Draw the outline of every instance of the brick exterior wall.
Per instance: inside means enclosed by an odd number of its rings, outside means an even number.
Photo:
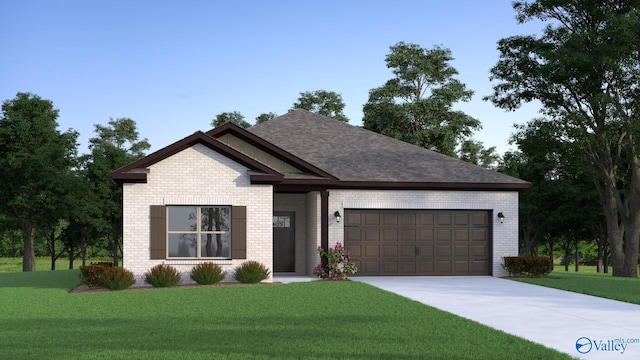
[[[344,216],[344,209],[434,209],[461,210],[472,209],[493,211],[492,223],[492,272],[493,276],[505,276],[509,274],[502,268],[502,257],[518,255],[518,192],[514,191],[380,191],[354,190],[331,190],[329,198],[329,246],[334,246],[336,242],[344,243],[344,222],[337,223],[332,215],[337,209]],[[503,212],[506,218],[502,224],[496,216],[498,212]]]
[[[137,285],[143,285],[142,276],[152,266],[163,263],[168,263],[183,272],[183,283],[191,283],[188,273],[194,265],[205,260],[150,260],[150,205],[218,205],[247,206],[247,259],[215,260],[213,262],[220,264],[227,273],[227,280],[232,280],[233,268],[247,260],[257,260],[272,270],[273,265],[272,252],[272,239],[273,191],[271,185],[251,185],[247,168],[212,150],[203,145],[197,144],[155,164],[150,166],[146,184],[138,184],[128,183],[123,185],[123,265],[136,275]]]

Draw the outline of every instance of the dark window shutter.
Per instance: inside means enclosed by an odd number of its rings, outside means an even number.
[[[166,206],[151,205],[150,210],[151,214],[150,229],[150,259],[166,259],[167,228],[166,230]]]
[[[246,229],[247,231],[246,222],[246,206],[232,206],[232,225],[231,229],[232,245],[232,259],[246,259]]]

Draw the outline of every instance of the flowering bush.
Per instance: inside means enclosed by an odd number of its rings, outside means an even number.
[[[317,250],[320,256],[323,261],[314,268],[313,273],[318,277],[324,279],[330,279],[336,281],[343,280],[347,280],[349,274],[355,274],[358,270],[356,265],[350,258],[350,253],[339,241],[334,248],[329,248],[327,253],[319,246]],[[322,263],[326,261],[326,267]]]

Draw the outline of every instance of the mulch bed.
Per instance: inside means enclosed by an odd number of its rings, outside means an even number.
[[[278,282],[265,283],[249,284],[237,282],[222,282],[217,284],[211,285],[187,284],[179,285],[171,287],[164,287],[140,286],[136,286],[126,289],[117,291],[140,291],[155,290],[171,288],[184,288],[207,287],[215,287],[238,286],[265,286],[282,284]],[[82,284],[69,291],[72,293],[93,293],[110,292],[115,291],[110,289],[102,287],[90,287],[85,284]]]

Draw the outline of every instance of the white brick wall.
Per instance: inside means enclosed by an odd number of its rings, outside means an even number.
[[[344,209],[445,209],[449,210],[464,209],[493,210],[493,214],[492,271],[493,276],[505,276],[509,274],[502,268],[502,257],[518,255],[518,192],[511,191],[410,191],[331,190],[329,198],[329,245],[334,246],[336,242],[344,243],[344,222],[337,223],[332,215],[337,209],[344,216]],[[498,212],[503,212],[506,217],[502,225],[496,216]]]
[[[257,260],[272,270],[272,219],[273,191],[271,185],[251,185],[247,168],[202,145],[197,144],[155,164],[150,166],[146,184],[124,184],[123,189],[124,219],[123,238],[124,266],[136,275],[138,285],[142,285],[141,276],[152,266],[163,263],[163,260],[150,260],[150,205],[227,205],[247,207],[247,260]],[[188,272],[198,261],[175,260],[170,263],[183,272],[184,283],[190,283]],[[246,260],[225,260],[217,261],[227,273],[227,280],[231,279],[234,268]]]

